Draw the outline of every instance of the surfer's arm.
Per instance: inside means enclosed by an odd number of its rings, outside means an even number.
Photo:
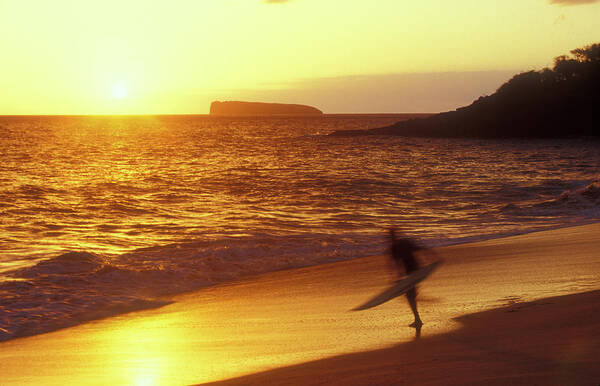
[[[399,277],[403,277],[407,275],[406,269],[404,265],[400,262],[399,261],[394,259],[392,255],[390,253],[390,256],[388,260],[388,264],[387,264],[390,272],[392,272],[397,273],[391,277],[391,278],[393,282],[397,281]]]

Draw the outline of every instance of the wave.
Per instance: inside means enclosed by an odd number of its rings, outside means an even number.
[[[109,257],[87,252],[67,252],[56,257],[40,261],[33,265],[6,272],[4,281],[0,282],[0,341],[25,336],[47,332],[92,320],[122,313],[161,306],[170,303],[168,296],[193,290],[223,282],[271,271],[293,268],[363,256],[382,252],[380,236],[371,237],[348,235],[344,237],[323,234],[313,235],[284,236],[258,235],[217,239],[207,239],[141,249],[116,257]]]
[[[510,204],[503,207],[501,211],[516,216],[556,216],[562,214],[566,216],[572,217],[595,218],[600,217],[600,178],[586,185],[572,189],[564,191],[555,198],[527,205],[522,205]]]
[[[596,180],[585,187],[571,191],[564,192],[555,203],[559,203],[561,205],[569,205],[571,206],[576,205],[582,208],[600,208],[600,180]]]
[[[165,300],[149,298],[141,294],[142,287],[151,285],[150,281],[142,286],[141,284],[154,276],[160,276],[160,270],[148,270],[144,272],[136,272],[115,266],[99,256],[85,252],[68,252],[57,257],[39,262],[33,266],[14,270],[8,273],[4,281],[0,283],[0,340],[42,333],[78,324],[87,321],[136,310],[168,304]]]

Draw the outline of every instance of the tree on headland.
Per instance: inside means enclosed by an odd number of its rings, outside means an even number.
[[[539,71],[528,71],[516,75],[499,87],[494,94],[481,97],[468,106],[453,111],[437,114],[430,117],[399,122],[391,126],[362,131],[344,131],[333,133],[338,135],[388,134],[392,135],[434,137],[550,137],[569,136],[600,136],[600,120],[597,110],[600,105],[600,42],[573,50],[569,54],[556,57],[552,68],[546,68]]]
[[[600,61],[600,43],[577,49],[571,51],[572,57],[564,55],[555,58],[553,70],[546,68],[540,71],[531,71],[519,74],[500,87],[498,92],[508,88],[518,87],[523,78],[535,82],[532,84],[522,85],[529,87],[546,87],[573,80],[579,78],[584,78],[589,81],[594,75],[598,76]]]

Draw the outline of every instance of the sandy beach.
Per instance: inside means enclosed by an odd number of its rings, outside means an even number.
[[[175,297],[173,303],[159,309],[131,313],[46,334],[0,343],[0,372],[3,384],[126,384],[134,385],[195,384],[220,381],[230,384],[555,384],[591,385],[600,381],[600,223],[440,248],[435,251],[445,260],[445,264],[420,287],[419,307],[425,324],[417,340],[414,329],[407,327],[412,317],[404,297],[367,311],[355,312],[348,311],[384,288],[394,279],[385,256],[376,256],[294,270],[276,272]]]

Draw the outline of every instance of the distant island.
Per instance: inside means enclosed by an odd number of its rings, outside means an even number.
[[[468,106],[453,111],[436,114],[425,118],[405,120],[390,126],[364,130],[342,130],[329,134],[335,136],[379,135],[389,135],[418,137],[525,138],[584,136],[600,136],[600,43],[570,51],[572,56],[560,56],[555,59],[553,68],[526,72],[516,75],[497,90],[494,94],[481,97]]]
[[[323,112],[316,108],[311,106],[296,104],[267,103],[255,102],[231,101],[213,101],[210,107],[210,115],[225,116],[280,116],[284,115],[303,116],[323,115]]]

